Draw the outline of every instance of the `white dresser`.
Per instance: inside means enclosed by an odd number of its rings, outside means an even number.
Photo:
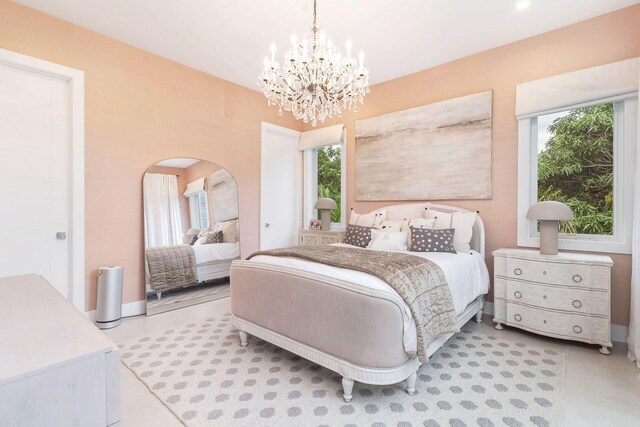
[[[300,245],[318,245],[338,243],[342,243],[344,239],[344,231],[337,231],[329,230],[331,231],[314,230],[304,229],[300,231]]]
[[[612,346],[610,334],[610,295],[612,259],[606,256],[570,253],[560,253],[556,255],[543,255],[537,250],[513,249],[499,249],[493,252],[494,260],[494,319],[496,329],[503,329],[503,324],[520,328],[531,332],[558,338],[580,341],[600,345],[600,353],[609,354],[608,347]]]
[[[121,426],[120,379],[120,350],[79,311],[74,307],[56,290],[40,276],[35,275],[0,278],[0,426],[31,427],[37,426],[58,427],[80,426],[85,427]]]

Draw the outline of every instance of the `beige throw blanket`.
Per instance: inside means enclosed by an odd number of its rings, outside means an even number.
[[[197,277],[195,255],[193,248],[188,245],[175,245],[171,246],[150,247],[146,249],[146,256],[150,285],[156,292],[162,292],[167,290],[176,289],[192,285],[197,282]]]
[[[361,271],[379,278],[389,284],[402,298],[409,307],[416,325],[418,343],[417,347],[419,360],[424,363],[428,362],[427,348],[435,340],[444,334],[459,332],[455,321],[456,317],[451,294],[442,270],[432,261],[416,256],[403,253],[378,251],[326,245],[303,246],[263,251],[252,254],[248,259],[260,255],[297,258],[338,267]]]

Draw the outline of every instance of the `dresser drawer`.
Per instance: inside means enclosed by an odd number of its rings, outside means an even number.
[[[608,294],[604,292],[559,287],[546,286],[534,283],[530,283],[515,281],[507,281],[507,288],[506,299],[510,302],[520,303],[544,308],[560,310],[579,313],[600,315],[604,316],[608,316]]]
[[[584,287],[591,287],[591,265],[547,262],[510,258],[507,263],[506,277],[543,283]]]
[[[549,335],[557,337],[595,343],[606,344],[610,343],[609,321],[605,318],[593,317],[583,315],[563,313],[543,310],[511,303],[507,307],[507,322],[512,325],[538,333]]]

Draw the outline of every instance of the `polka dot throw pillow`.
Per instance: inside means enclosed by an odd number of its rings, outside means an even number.
[[[346,244],[357,246],[364,248],[367,247],[371,239],[371,227],[360,226],[356,225],[348,224],[345,232],[344,241],[342,241]]]
[[[442,229],[436,230],[417,228],[411,226],[411,251],[418,252],[442,252],[457,253],[453,245],[453,237],[456,229]]]

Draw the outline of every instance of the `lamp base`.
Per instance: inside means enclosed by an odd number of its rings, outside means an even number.
[[[540,253],[550,255],[558,255],[558,220],[540,220]]]
[[[330,230],[331,218],[331,210],[327,209],[322,209],[320,210],[321,218],[321,230],[324,231],[328,231]]]

